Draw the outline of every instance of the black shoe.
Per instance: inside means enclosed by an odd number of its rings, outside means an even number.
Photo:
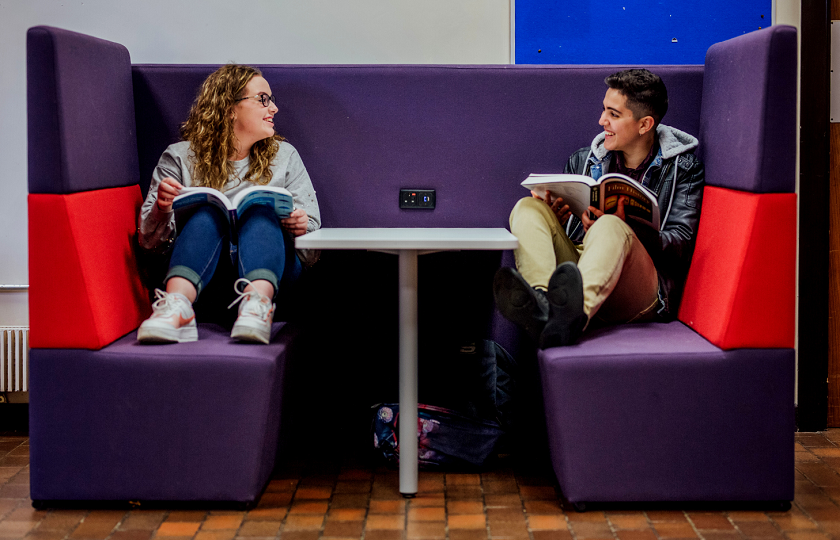
[[[548,318],[549,310],[548,301],[543,291],[532,288],[517,271],[509,267],[502,267],[496,273],[494,279],[494,296],[498,308],[504,317],[523,328],[536,343],[539,339]]]
[[[583,308],[583,288],[581,275],[576,265],[571,262],[565,262],[558,266],[550,278],[547,294],[547,298],[550,306],[548,320],[540,337],[540,347],[544,349],[552,347],[570,345],[577,341],[586,325],[588,320]]]

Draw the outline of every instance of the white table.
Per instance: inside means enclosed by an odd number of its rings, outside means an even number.
[[[417,289],[418,283],[417,260],[419,255],[443,251],[478,250],[506,250],[518,247],[518,239],[504,228],[337,228],[323,229],[296,238],[296,247],[303,249],[371,250],[397,254],[399,258],[399,384],[400,421],[399,425],[400,471],[400,492],[407,497],[412,497],[417,493],[418,479],[417,398],[418,332],[417,319]]]

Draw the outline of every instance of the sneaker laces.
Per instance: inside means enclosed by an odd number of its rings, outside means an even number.
[[[155,291],[156,300],[152,303],[153,312],[153,316],[167,316],[180,309],[178,304],[183,301],[173,293],[168,293],[156,288]]]
[[[244,306],[248,305],[250,300],[256,296],[260,299],[252,303],[248,307],[255,312],[258,317],[262,319],[266,318],[272,307],[271,300],[266,296],[261,294],[255,289],[251,291],[245,291],[244,289],[253,282],[245,278],[239,278],[234,284],[234,289],[240,295],[228,306],[228,310],[236,304],[241,302],[240,310]],[[240,292],[239,283],[244,284]]]

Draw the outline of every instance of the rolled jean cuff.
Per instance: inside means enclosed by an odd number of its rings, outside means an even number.
[[[257,269],[247,272],[243,277],[250,281],[261,280],[265,280],[271,283],[274,289],[274,295],[276,295],[278,290],[278,281],[276,274],[270,270],[266,269]]]
[[[196,290],[196,299],[199,296],[203,288],[203,284],[200,275],[188,267],[181,265],[175,265],[169,269],[164,281],[165,282],[174,277],[180,277],[192,283]]]

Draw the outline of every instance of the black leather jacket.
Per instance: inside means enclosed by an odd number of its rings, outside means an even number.
[[[704,168],[702,162],[694,155],[693,150],[696,146],[695,138],[661,124],[658,129],[660,136],[660,154],[649,169],[650,179],[648,186],[656,195],[663,223],[658,233],[651,228],[629,219],[628,223],[647,250],[658,271],[660,304],[659,315],[661,319],[670,320],[676,318],[694,247],[699,220],[704,186]],[[593,164],[601,164],[604,173],[608,172],[612,154],[602,149],[603,136],[599,135],[593,142],[592,148],[583,148],[572,154],[564,172],[589,175]],[[691,138],[695,143],[676,148],[662,132],[663,128]],[[583,237],[583,228],[578,219],[573,216],[574,223],[569,226],[571,240],[580,241]],[[680,149],[688,150],[672,155]],[[600,153],[602,158],[595,157]]]

